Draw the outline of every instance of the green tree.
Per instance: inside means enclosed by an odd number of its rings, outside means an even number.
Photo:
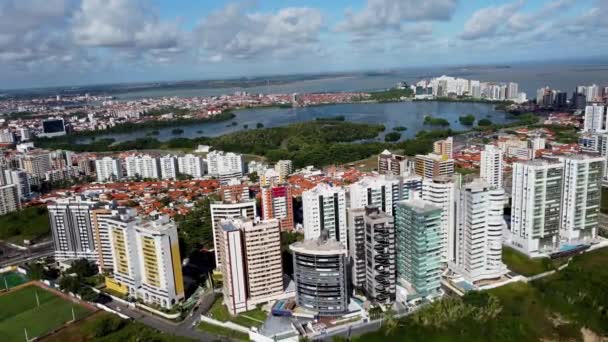
[[[478,126],[483,127],[487,127],[492,125],[492,121],[488,119],[485,118],[483,119],[478,120]]]
[[[76,276],[71,276],[65,275],[60,278],[59,282],[59,286],[61,290],[66,291],[73,293],[78,293],[79,288],[80,290],[81,284],[80,279]]]
[[[459,117],[459,121],[462,125],[471,126],[473,125],[475,121],[475,117],[473,115],[469,114],[470,115],[461,116]]]
[[[179,233],[179,237],[183,247],[186,249],[181,251],[187,256],[192,250],[202,247],[213,247],[213,237],[210,205],[212,200],[208,197],[205,197],[196,204],[188,214],[178,220]]]
[[[81,259],[75,260],[67,271],[68,274],[72,274],[75,273],[78,277],[85,278],[95,275],[99,271],[95,264],[86,259],[82,258]]]

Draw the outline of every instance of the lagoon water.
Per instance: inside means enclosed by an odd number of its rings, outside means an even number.
[[[447,119],[450,123],[450,128],[454,130],[467,129],[458,122],[460,116],[470,114],[474,115],[477,119],[487,118],[496,123],[504,123],[510,120],[509,114],[495,110],[493,105],[480,103],[432,102],[413,102],[382,103],[343,104],[294,108],[265,108],[240,110],[235,112],[236,117],[230,121],[215,123],[198,124],[158,129],[159,134],[152,136],[162,141],[178,137],[192,138],[202,136],[212,137],[243,130],[245,124],[250,129],[255,128],[257,123],[262,123],[266,127],[275,127],[297,122],[309,121],[318,118],[325,118],[339,116],[344,116],[346,121],[383,124],[389,133],[394,126],[403,126],[408,129],[402,133],[402,138],[413,137],[419,130],[430,130],[438,128],[422,124],[426,115]],[[128,133],[102,135],[97,138],[113,138],[118,142],[131,140],[146,136],[156,129],[143,129]],[[181,128],[184,132],[178,136],[171,132],[177,128]],[[86,142],[88,138],[83,138],[82,142]],[[236,122],[235,126],[230,124]]]

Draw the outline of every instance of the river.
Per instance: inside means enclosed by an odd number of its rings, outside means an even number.
[[[504,112],[495,110],[493,105],[480,103],[448,102],[417,102],[375,103],[340,104],[309,107],[291,108],[257,108],[240,110],[235,112],[236,117],[230,121],[169,127],[160,129],[143,129],[128,133],[121,133],[101,135],[96,138],[112,138],[119,142],[150,136],[162,141],[166,141],[176,137],[193,138],[201,136],[213,137],[243,130],[245,125],[250,129],[255,128],[257,123],[261,123],[266,127],[273,127],[282,126],[297,122],[309,121],[319,117],[324,118],[339,116],[344,116],[346,121],[383,124],[387,128],[386,132],[390,132],[393,127],[403,126],[408,129],[402,133],[402,138],[414,137],[419,130],[431,130],[437,128],[422,124],[426,115],[447,119],[452,130],[463,130],[468,128],[461,125],[458,120],[461,115],[473,114],[478,119],[487,118],[496,123],[505,123],[510,121],[510,115]],[[183,133],[178,135],[171,133],[176,128],[182,129]],[[159,135],[148,135],[155,130],[159,131]],[[79,142],[88,142],[90,138],[82,138]],[[236,121],[236,125],[231,124]]]

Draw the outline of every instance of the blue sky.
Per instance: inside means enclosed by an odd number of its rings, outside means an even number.
[[[486,64],[548,59],[584,58],[608,55],[608,0],[523,0],[501,1],[463,0],[315,0],[311,1],[279,0],[210,1],[198,0],[1,0],[0,8],[0,88],[13,88],[142,81],[197,79],[314,72],[381,69],[454,64]]]

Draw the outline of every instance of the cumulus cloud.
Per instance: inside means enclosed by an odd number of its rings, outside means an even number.
[[[177,22],[161,22],[151,9],[139,0],[83,0],[81,6],[74,16],[74,24],[72,28],[72,32],[77,43],[88,46],[99,47],[122,48],[165,49],[173,48],[177,46],[182,35]]]
[[[376,34],[388,29],[399,30],[403,24],[408,22],[431,21],[445,21],[450,20],[457,5],[458,0],[428,0],[424,1],[410,0],[368,0],[364,9],[358,12],[350,10],[346,11],[346,19],[337,25],[336,30],[344,32],[349,32],[359,35],[371,35]]]
[[[249,59],[263,55],[288,56],[301,51],[313,51],[318,50],[318,37],[323,25],[322,13],[318,10],[310,8],[284,8],[275,13],[246,13],[247,7],[240,4],[231,4],[222,9],[211,14],[198,24],[193,34],[193,40],[207,60],[217,62],[232,58],[237,59]]]
[[[495,35],[502,26],[511,18],[515,15],[518,10],[522,7],[523,3],[522,0],[514,3],[511,3],[496,7],[489,7],[481,9],[475,12],[471,18],[465,23],[464,30],[460,35],[461,38],[467,40],[473,40],[488,37]]]

